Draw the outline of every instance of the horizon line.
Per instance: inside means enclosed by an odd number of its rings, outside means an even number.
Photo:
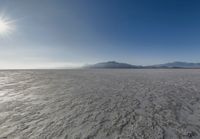
[[[66,63],[61,66],[54,66],[56,67],[52,66],[55,65],[52,63],[46,66],[37,66],[37,63],[35,66],[30,64],[29,66],[29,64],[25,64],[20,66],[20,64],[15,66],[9,66],[11,65],[7,66],[3,67],[4,66],[0,66],[0,70],[49,70],[47,69],[52,70],[58,70],[75,69],[79,69],[83,68],[87,66],[93,65],[101,63],[105,63],[112,62],[128,64],[134,66],[140,66],[144,68],[144,67],[148,67],[153,66],[166,64],[175,63],[179,63],[196,64],[200,64],[200,62],[192,62],[178,61],[168,62],[157,64],[142,65],[138,64],[137,65],[135,64],[130,64],[127,62],[121,62],[120,60],[120,62],[113,60],[109,60],[111,61],[99,62],[89,64],[87,63],[77,64],[73,63],[75,64],[70,63],[70,65]],[[54,64],[56,65],[56,63]]]

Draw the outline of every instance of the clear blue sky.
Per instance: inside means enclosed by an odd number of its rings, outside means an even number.
[[[200,62],[200,1],[196,0],[0,0],[0,15],[14,21],[15,30],[9,33],[6,37],[2,35],[0,39],[0,68],[16,66],[18,67],[22,66],[35,67],[74,66],[81,64],[93,63],[113,60],[135,64],[148,65],[174,61]]]

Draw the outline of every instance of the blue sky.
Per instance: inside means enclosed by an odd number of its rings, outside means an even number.
[[[146,65],[177,61],[200,62],[200,7],[200,2],[196,0],[188,1],[190,0],[28,0],[0,0],[0,15],[13,21],[14,30],[5,36],[0,36],[0,68],[49,68],[78,66],[83,64],[114,60],[133,64]]]

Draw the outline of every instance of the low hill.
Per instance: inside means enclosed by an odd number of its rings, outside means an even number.
[[[193,63],[185,62],[181,62],[177,61],[179,62],[174,62],[162,64],[150,66],[153,67],[158,67],[163,68],[161,67],[166,68],[200,68],[200,63]]]
[[[136,69],[140,68],[141,69],[146,69],[153,68],[151,69],[162,68],[200,68],[200,63],[196,63],[182,62],[174,62],[162,64],[160,64],[148,66],[133,65],[125,63],[122,63],[114,61],[107,61],[109,62],[104,62],[91,65],[84,66],[84,68],[96,68],[94,69],[103,68],[114,68],[118,69],[116,68],[122,69],[120,68],[129,69],[134,69],[132,68]]]
[[[138,66],[125,63],[121,63],[114,61],[107,61],[109,62],[104,62],[91,65],[84,66],[87,68],[140,68],[143,66]]]

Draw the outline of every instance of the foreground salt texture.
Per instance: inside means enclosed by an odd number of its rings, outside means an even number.
[[[50,138],[81,139],[200,139],[200,70],[183,70],[179,69],[167,70],[112,70],[102,70],[50,70],[4,71],[0,71],[0,138],[12,138],[27,139],[31,138],[38,139]]]

